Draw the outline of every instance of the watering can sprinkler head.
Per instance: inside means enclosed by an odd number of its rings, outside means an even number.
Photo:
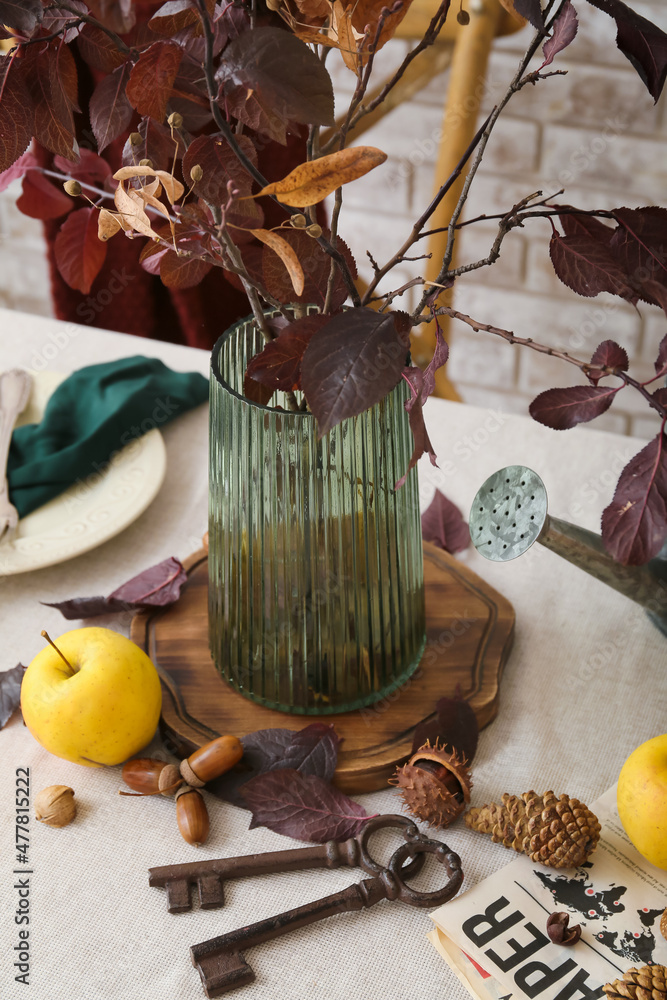
[[[546,490],[540,476],[524,466],[510,466],[498,471],[488,478],[479,490],[471,506],[469,528],[474,547],[486,558],[498,562],[510,561],[518,557],[538,542],[644,607],[655,625],[667,636],[667,560],[658,557],[644,566],[624,566],[613,559],[605,550],[600,535],[549,515]]]

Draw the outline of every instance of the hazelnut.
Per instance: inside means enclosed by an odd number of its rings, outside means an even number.
[[[45,788],[37,794],[34,801],[35,815],[37,820],[53,827],[63,827],[67,825],[75,818],[77,809],[74,800],[74,792],[72,788],[62,785],[53,785]]]

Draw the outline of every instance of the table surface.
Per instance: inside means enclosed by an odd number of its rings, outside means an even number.
[[[58,831],[30,821],[30,995],[37,1000],[201,1000],[204,991],[187,952],[189,945],[346,887],[358,876],[348,871],[301,872],[229,883],[223,910],[168,915],[163,891],[148,888],[147,869],[151,866],[299,846],[261,827],[248,833],[249,813],[208,796],[212,834],[199,851],[180,839],[171,800],[120,798],[120,768],[92,769],[70,764],[43,751],[17,717],[0,734],[0,943],[0,995],[6,1000],[28,995],[12,969],[19,928],[14,922],[19,896],[14,868],[14,793],[17,768],[30,768],[32,793],[54,783],[73,787],[79,810],[75,823]],[[470,550],[460,558],[513,603],[517,620],[515,644],[502,681],[499,716],[482,732],[473,770],[473,805],[498,800],[502,793],[552,789],[591,802],[614,782],[625,757],[641,742],[667,730],[666,640],[650,625],[641,608],[538,545],[513,563],[492,565]],[[141,569],[172,555],[183,558],[199,546],[207,519],[207,411],[202,406],[163,428],[169,462],[164,486],[149,509],[123,533],[93,551],[55,567],[0,580],[2,616],[2,670],[30,660],[42,646],[41,628],[56,636],[82,623],[65,624],[58,612],[38,602],[109,592]],[[432,925],[427,911],[384,902],[369,911],[339,916],[252,950],[248,955],[257,981],[235,995],[249,999],[303,996],[340,1000],[422,1000],[426,995],[461,1000],[468,994],[425,938]],[[556,433],[527,418],[431,399],[425,409],[428,430],[439,457],[439,470],[420,462],[420,500],[425,507],[438,487],[466,513],[479,486],[495,469],[512,464],[528,464],[545,480],[552,514],[596,530],[621,468],[643,443],[588,428]],[[206,352],[0,310],[0,370],[17,365],[42,370],[69,372],[84,365],[139,353],[160,358],[176,370],[209,371]],[[465,890],[511,861],[515,855],[459,823],[440,834],[462,857]],[[395,790],[358,796],[369,812],[400,812]],[[129,617],[117,615],[95,622],[128,633]],[[388,839],[376,845],[386,858],[391,849]]]

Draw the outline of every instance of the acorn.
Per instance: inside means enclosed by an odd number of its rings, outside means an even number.
[[[230,735],[223,735],[210,742],[197,750],[180,764],[180,773],[187,783],[194,787],[201,787],[210,781],[224,773],[236,764],[241,758],[243,754],[243,745],[237,737]]]
[[[428,740],[410,759],[403,767],[399,767],[389,782],[399,788],[405,806],[410,813],[436,827],[446,827],[463,812],[470,800],[471,776],[464,757],[454,752],[448,752],[436,742],[433,747]]]
[[[150,795],[161,794],[167,796],[173,794],[184,782],[177,766],[160,760],[149,758],[137,758],[124,763],[121,776],[127,785],[141,795]],[[127,795],[132,793],[122,791],[118,794]]]
[[[179,831],[188,844],[198,847],[206,841],[210,827],[208,814],[205,802],[199,791],[186,785],[176,793],[176,812]]]
[[[469,810],[465,817],[466,827],[491,835],[492,840],[529,857],[531,861],[555,868],[577,867],[587,859],[596,847],[600,836],[600,824],[596,816],[581,802],[564,794],[558,797],[551,790],[540,796],[532,790],[519,796],[503,793],[500,805],[493,803]]]

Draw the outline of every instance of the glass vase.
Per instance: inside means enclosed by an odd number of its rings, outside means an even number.
[[[315,418],[307,412],[289,412],[283,393],[276,392],[269,407],[253,403],[242,395],[246,363],[264,346],[261,334],[251,317],[226,330],[213,349],[210,390],[209,567],[209,640],[213,659],[223,678],[241,694],[268,707],[290,712],[319,715],[360,708],[382,698],[406,681],[419,664],[425,644],[422,544],[416,468],[398,492],[393,487],[408,467],[413,441],[404,405],[409,391],[404,381],[371,410],[341,423],[318,442]]]

